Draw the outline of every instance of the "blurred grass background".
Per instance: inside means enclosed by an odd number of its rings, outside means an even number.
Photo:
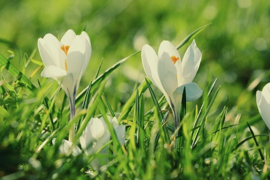
[[[11,62],[21,70],[22,61],[32,53],[37,47],[37,39],[44,36],[48,32],[60,38],[69,29],[73,29],[78,35],[84,28],[91,38],[93,52],[89,65],[80,85],[80,91],[93,79],[100,62],[104,61],[100,72],[102,72],[119,60],[141,49],[144,44],[148,43],[157,50],[161,40],[170,40],[177,46],[189,33],[206,24],[212,23],[196,37],[196,41],[203,54],[202,63],[195,80],[203,90],[209,77],[218,78],[218,82],[222,87],[217,99],[216,108],[227,105],[232,116],[227,116],[233,119],[239,114],[249,118],[258,114],[255,98],[256,89],[261,89],[270,79],[267,73],[270,66],[270,53],[269,49],[270,35],[270,3],[266,0],[257,1],[251,0],[220,1],[210,0],[203,0],[199,1],[193,0],[186,1],[182,0],[155,1],[131,0],[120,1],[120,0],[109,1],[57,0],[40,1],[30,0],[12,0],[8,1],[0,0],[0,53],[7,57],[11,55],[8,50],[14,51],[15,55]],[[119,101],[119,98],[123,104],[128,99],[135,85],[143,80],[145,76],[141,62],[140,53],[130,59],[112,75],[107,84],[106,93],[108,97],[113,97],[111,101]],[[25,74],[29,77],[38,66],[30,62]],[[33,83],[37,85],[37,79],[40,79],[40,70],[32,79]],[[181,57],[182,57],[188,45],[180,49]],[[33,59],[41,60],[37,50]],[[1,74],[8,80],[7,74]],[[255,79],[253,86],[248,86]],[[262,128],[266,128],[261,121]],[[117,102],[111,103],[117,106]]]

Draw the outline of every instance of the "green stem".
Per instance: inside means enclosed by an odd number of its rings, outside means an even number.
[[[70,111],[70,121],[72,121],[75,115],[75,96],[71,96],[69,97]],[[72,142],[74,141],[75,135],[75,124],[73,124],[70,129],[69,132],[69,141]]]
[[[173,113],[175,126],[175,130],[177,130],[179,126],[180,122],[180,115],[178,112],[177,114],[174,108],[172,109]],[[180,147],[181,143],[180,138],[180,130],[178,130],[177,134],[176,132],[175,146],[176,150],[180,152]]]

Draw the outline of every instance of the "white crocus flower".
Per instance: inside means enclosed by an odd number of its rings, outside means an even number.
[[[81,152],[80,148],[79,147],[75,145],[71,151],[72,146],[72,142],[68,141],[64,139],[63,138],[61,145],[59,146],[59,150],[61,154],[66,154],[64,155],[69,156],[71,152],[73,156],[76,156],[80,154]],[[55,145],[56,139],[55,137],[52,141],[53,145]]]
[[[202,91],[197,84],[192,82],[196,74],[200,64],[202,55],[196,44],[194,39],[192,43],[188,48],[184,55],[182,62],[180,56],[176,48],[172,43],[168,41],[164,41],[161,43],[157,55],[152,47],[148,45],[144,45],[141,52],[143,66],[146,73],[149,78],[155,86],[157,86],[164,95],[165,96],[173,111],[175,119],[179,119],[182,96],[184,88],[186,92],[186,101],[193,101],[197,99],[202,96]],[[175,127],[179,126],[177,122],[175,122]]]
[[[262,91],[257,91],[256,94],[256,100],[258,108],[259,111],[262,117],[262,118],[270,131],[270,83],[269,83],[265,85]]]
[[[110,141],[110,133],[105,122],[103,118],[101,116],[100,120],[99,118],[92,118],[88,123],[80,138],[80,142],[81,146],[84,150],[87,155],[92,155],[101,149],[104,145]],[[123,145],[125,140],[125,126],[123,125],[118,125],[117,119],[114,117],[115,118],[108,117],[108,119],[113,126],[114,129],[116,133],[118,139],[121,145]],[[91,164],[95,170],[96,169],[102,164],[106,162],[106,158],[95,158],[91,163]],[[107,154],[108,152],[108,148],[106,147],[100,151],[100,154]]]
[[[38,38],[38,48],[43,62],[45,66],[44,70],[42,71],[41,76],[54,79],[58,81],[62,88],[66,93],[70,103],[70,119],[73,119],[75,112],[75,98],[76,94],[81,78],[85,71],[89,61],[92,51],[91,46],[90,39],[86,32],[83,31],[80,35],[76,35],[73,30],[68,30],[64,35],[60,41],[56,37],[51,34],[47,34],[42,38]],[[74,136],[74,132],[72,131],[70,139],[72,140]]]
[[[110,141],[110,133],[108,129],[104,119],[102,118],[92,118],[88,123],[85,129],[80,137],[80,144],[86,155],[93,155],[96,153],[104,146]],[[70,155],[71,152],[73,156],[78,156],[81,152],[81,151],[79,147],[75,145],[72,147],[73,143],[70,141],[64,139],[59,147],[59,150],[61,154]],[[123,125],[119,125],[117,121],[116,117],[112,118],[108,116],[107,118],[112,125],[119,141],[121,145],[124,145],[125,139],[125,126]],[[100,166],[101,165],[105,164],[107,160],[107,158],[97,157],[91,162],[92,167],[97,170]],[[98,153],[104,156],[109,153],[108,152],[108,147],[105,147]],[[55,140],[55,137],[52,141],[53,145],[55,145],[56,138]]]

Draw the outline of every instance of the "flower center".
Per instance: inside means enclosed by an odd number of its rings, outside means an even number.
[[[62,45],[61,48],[64,52],[67,56],[68,51],[70,47],[71,46],[68,46]]]
[[[62,49],[67,56],[68,51],[70,47],[71,46],[67,46],[63,45],[61,47],[61,51]],[[65,58],[65,69],[67,72],[67,61]]]
[[[175,56],[171,56],[171,60],[173,61],[174,65],[180,58]]]

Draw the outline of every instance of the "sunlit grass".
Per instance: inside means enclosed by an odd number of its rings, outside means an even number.
[[[240,113],[236,116],[232,114],[226,104],[217,100],[221,96],[220,92],[223,87],[218,80],[209,76],[205,82],[200,82],[201,87],[204,91],[202,98],[192,103],[182,102],[181,121],[179,129],[174,129],[172,113],[164,97],[158,94],[147,78],[139,83],[134,83],[134,89],[124,103],[117,102],[115,107],[112,103],[116,100],[107,94],[106,84],[111,77],[112,73],[118,70],[123,63],[128,63],[130,58],[137,56],[141,52],[137,52],[124,58],[103,72],[98,68],[94,79],[89,80],[89,84],[79,93],[76,99],[76,117],[69,123],[69,108],[65,94],[54,81],[39,78],[37,85],[33,85],[30,78],[25,75],[24,71],[27,70],[26,62],[22,65],[25,69],[21,70],[12,65],[12,60],[0,55],[1,74],[7,73],[11,76],[8,81],[2,75],[0,90],[0,153],[1,157],[0,168],[0,177],[7,179],[84,179],[92,178],[103,179],[197,179],[234,179],[269,178],[270,163],[269,159],[270,153],[269,136],[257,130],[253,125],[261,121],[261,117],[257,115],[251,118],[243,118]],[[83,153],[77,156],[60,154],[59,149],[62,139],[68,139],[68,132],[74,123],[78,126],[74,142],[80,149],[79,138],[91,117],[102,117],[106,120],[108,115],[117,117],[120,124],[126,125],[126,140],[123,146],[119,143],[113,128],[109,128],[112,137],[110,142],[103,146],[110,148],[109,155],[101,155],[97,152],[89,157]],[[93,169],[90,164],[95,158],[102,158],[107,159],[106,163],[102,164],[99,169]],[[178,48],[189,42],[201,29],[197,29],[179,44]],[[120,92],[114,91],[116,97],[122,96]],[[33,61],[38,67],[42,69],[42,64]],[[180,149],[175,149],[176,143],[180,143]],[[56,137],[56,145],[51,143]]]

